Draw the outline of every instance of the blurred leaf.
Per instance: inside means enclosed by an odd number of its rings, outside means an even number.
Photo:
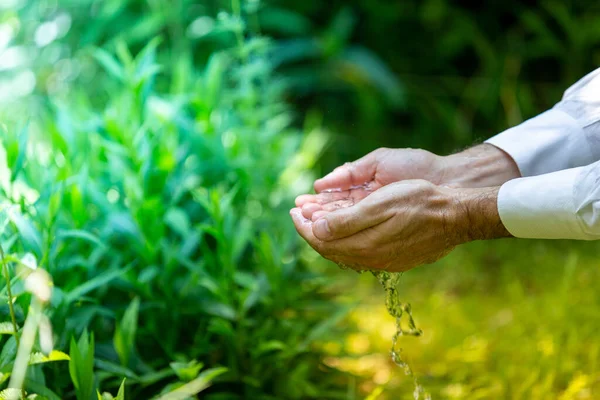
[[[108,361],[96,358],[95,361],[95,366],[100,370],[111,373],[111,374],[129,379],[136,381],[140,379],[138,375],[130,369],[118,364]]]
[[[191,381],[197,377],[200,371],[204,365],[203,363],[198,363],[195,359],[186,363],[182,362],[171,362],[170,365],[175,372],[179,379],[185,382]]]
[[[7,334],[11,335],[15,333],[13,328],[13,324],[10,322],[1,322],[0,325],[0,335],[4,335]]]
[[[198,305],[200,310],[208,314],[223,318],[232,321],[236,319],[236,313],[234,309],[229,305],[213,300],[202,300]]]
[[[32,392],[39,396],[34,398],[37,400],[62,400],[61,397],[51,390],[43,383],[35,381],[31,379],[26,378],[24,386],[25,386],[27,392]]]
[[[185,212],[181,208],[171,207],[167,212],[164,218],[166,223],[173,231],[177,232],[180,236],[185,237],[189,234],[191,228],[189,218]]]
[[[12,142],[13,144],[8,146],[7,151],[7,165],[11,172],[11,181],[15,181],[21,171],[26,160],[29,138],[29,125],[27,124],[19,131],[16,142]]]
[[[12,335],[6,342],[3,347],[0,353],[0,368],[4,368],[8,365],[12,364],[16,356],[17,351],[17,347],[16,338]]]
[[[30,220],[25,218],[20,213],[14,212],[16,213],[11,213],[11,219],[16,226],[18,230],[20,235],[20,239],[24,244],[26,249],[27,249],[39,257],[42,253],[42,240],[39,232]]]
[[[347,315],[350,310],[352,306],[351,305],[347,305],[335,311],[335,313],[328,318],[317,324],[310,330],[303,341],[298,345],[298,350],[305,351],[312,342],[316,340],[321,339],[324,334],[330,331],[333,326],[337,324]]]
[[[285,350],[288,346],[284,343],[280,341],[273,340],[262,343],[256,350],[258,356],[272,351],[276,351]]]
[[[94,49],[93,56],[113,78],[115,78],[121,82],[126,82],[126,75],[124,69],[112,55],[106,51],[100,48]]]
[[[403,101],[403,91],[400,83],[392,71],[373,53],[361,47],[350,47],[341,57],[342,62],[348,62],[359,69],[362,73],[362,78],[368,81],[376,87],[380,92],[385,94],[392,105],[397,106],[401,105]],[[351,74],[347,79],[352,80]]]
[[[106,248],[106,245],[95,235],[89,232],[81,230],[60,230],[57,234],[57,239],[66,239],[71,238],[84,240],[94,244],[102,248]]]
[[[35,352],[30,354],[29,365],[39,364],[44,363],[58,361],[69,361],[70,359],[69,355],[57,350],[52,350],[52,352],[47,356],[40,352]]]
[[[138,297],[136,297],[125,311],[122,320],[116,325],[113,343],[122,365],[127,366],[129,365],[130,357],[134,350],[135,346],[135,338],[137,330],[139,309],[140,301]]]
[[[201,392],[210,386],[212,380],[226,372],[228,368],[213,368],[203,372],[196,378],[190,382],[170,392],[157,397],[157,400],[184,400]]]
[[[74,338],[71,339],[70,348],[70,353],[69,370],[71,378],[76,390],[76,395],[78,400],[91,400],[96,390],[95,385],[95,381],[93,369],[94,361],[94,337],[93,333],[88,337],[87,331],[84,331],[77,343]]]
[[[105,285],[114,279],[127,273],[132,267],[131,265],[124,268],[105,272],[89,280],[67,293],[65,299],[67,303],[70,303],[77,300],[88,293],[100,287]]]
[[[114,400],[125,400],[125,379],[123,379],[119,388],[116,399]]]
[[[1,391],[0,392],[0,399],[5,400],[11,400],[22,399],[22,393],[20,389],[18,389],[8,388]]]

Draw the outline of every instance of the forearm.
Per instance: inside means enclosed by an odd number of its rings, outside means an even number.
[[[450,233],[457,244],[473,241],[508,237],[550,239],[600,240],[600,161],[588,166],[564,170],[538,176],[513,179],[500,187],[480,188],[444,188],[448,197],[452,199],[448,207],[450,226],[446,228],[446,232]]]
[[[508,181],[517,178],[521,176],[516,163],[510,156],[502,150],[490,144],[483,144],[468,149],[464,151],[441,158],[442,171],[440,184],[445,186],[469,188],[490,187],[499,186]]]
[[[498,196],[500,187],[488,187],[486,188],[473,188],[452,189],[456,206],[454,212],[454,229],[458,234],[459,243],[464,243],[476,240],[485,240],[509,237],[513,237],[503,224],[498,209]]]

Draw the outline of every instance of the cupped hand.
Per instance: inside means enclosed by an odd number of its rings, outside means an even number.
[[[359,269],[368,269],[398,271],[404,271],[423,264],[432,263],[447,254],[458,244],[464,241],[460,225],[462,208],[458,206],[459,201],[453,189],[440,187],[426,180],[406,180],[384,186],[358,201],[352,197],[352,192],[329,193],[333,201],[328,203],[316,204],[322,208],[313,211],[309,218],[303,208],[293,208],[291,214],[297,231],[312,247],[324,257],[337,263]]]
[[[412,179],[424,179],[438,184],[443,178],[443,158],[424,150],[416,149],[396,149],[380,148],[353,162],[347,163],[337,168],[333,172],[314,182],[314,187],[317,194],[307,194],[296,197],[296,207],[300,208],[304,217],[310,220],[316,220],[328,212],[354,205],[375,191],[389,184],[403,180]]]
[[[389,184],[403,180],[412,179],[423,179],[437,184],[442,180],[444,158],[427,151],[419,149],[398,149],[380,148],[353,162],[347,163],[339,167],[324,177],[315,181],[314,188],[317,193],[328,191],[339,191],[366,188],[371,192]]]

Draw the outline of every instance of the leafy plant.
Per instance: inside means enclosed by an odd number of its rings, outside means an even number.
[[[287,214],[291,194],[311,180],[303,171],[311,167],[325,142],[323,132],[309,124],[305,138],[293,127],[294,117],[282,99],[287,83],[273,74],[271,42],[265,37],[250,33],[240,4],[234,1],[235,14],[219,13],[208,35],[218,45],[199,68],[193,68],[192,43],[178,35],[158,36],[141,48],[124,36],[102,46],[82,48],[73,59],[104,68],[89,86],[72,83],[68,97],[44,92],[45,104],[24,130],[16,131],[10,125],[1,135],[10,178],[0,184],[0,201],[12,210],[0,243],[13,258],[30,252],[53,278],[53,293],[47,309],[58,350],[69,347],[70,363],[28,368],[24,390],[52,399],[113,398],[98,389],[105,388],[128,398],[188,399],[202,392],[203,398],[334,398],[342,396],[345,378],[322,365],[314,344],[336,334],[334,323],[322,324],[330,315],[343,313],[323,289],[323,283],[295,258],[298,240]],[[123,5],[108,1],[100,7],[107,22],[141,4],[133,1]],[[27,318],[27,295],[20,290],[14,294],[17,324]],[[165,28],[178,30],[183,22],[163,21]],[[3,343],[10,361],[10,341]],[[167,7],[169,2],[149,2]]]

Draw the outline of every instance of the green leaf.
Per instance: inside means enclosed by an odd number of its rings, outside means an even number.
[[[188,216],[181,208],[171,207],[166,213],[164,219],[166,225],[170,227],[173,231],[179,234],[180,236],[185,237],[189,234],[191,227],[190,221]]]
[[[111,374],[131,379],[136,381],[141,380],[136,373],[131,370],[116,363],[113,363],[109,361],[100,359],[96,359],[94,364],[98,370],[107,372]]]
[[[204,85],[205,91],[203,99],[209,110],[212,110],[217,105],[222,90],[223,78],[229,59],[224,54],[219,53],[212,55],[208,62],[204,76]]]
[[[13,324],[10,322],[1,322],[0,325],[0,335],[10,334],[11,335],[15,333],[13,328]],[[17,329],[19,329],[18,326]]]
[[[230,306],[230,305],[213,300],[205,300],[198,303],[199,309],[208,314],[220,317],[229,320],[235,320],[237,315],[235,309]]]
[[[26,248],[28,250],[35,254],[39,257],[42,251],[42,241],[40,233],[29,219],[24,217],[22,214],[16,212],[11,214],[11,219],[17,228],[19,232],[21,241]]]
[[[15,336],[11,336],[4,345],[0,354],[0,368],[3,368],[13,363],[15,359],[17,351],[17,345],[16,341]]]
[[[35,352],[30,355],[29,365],[58,361],[69,361],[70,359],[69,355],[60,351],[54,350],[47,356],[40,352]]]
[[[0,384],[2,384],[7,381],[11,374],[11,372],[0,372]]]
[[[18,137],[18,154],[15,161],[13,165],[8,164],[11,171],[11,181],[15,180],[22,169],[24,164],[26,160],[27,152],[27,147],[29,136],[28,124],[26,124],[21,130]]]
[[[24,386],[27,392],[32,392],[38,395],[40,395],[34,399],[39,400],[45,399],[50,400],[62,400],[60,396],[59,396],[42,383],[38,382],[33,379],[28,379],[28,377],[25,381]],[[38,397],[42,395],[44,397]]]
[[[90,400],[96,391],[94,373],[93,369],[94,365],[94,337],[93,332],[88,338],[87,329],[81,336],[77,343],[74,338],[71,339],[70,350],[69,370],[71,378],[76,390],[76,395],[78,400]]]
[[[204,371],[197,378],[186,384],[168,393],[159,396],[156,400],[184,400],[196,395],[209,387],[212,381],[218,376],[226,372],[228,368],[215,368]]]
[[[3,390],[0,392],[0,400],[17,400],[22,399],[22,391],[19,389],[12,388],[8,388]]]
[[[111,76],[117,79],[122,82],[125,82],[125,73],[124,69],[112,55],[103,49],[98,48],[93,51],[93,56],[104,68]]]
[[[65,239],[69,238],[80,239],[94,244],[100,247],[104,248],[108,247],[96,236],[89,232],[81,230],[62,230],[57,233],[57,239]]]
[[[120,269],[105,272],[97,276],[92,279],[87,281],[81,285],[70,291],[65,297],[66,302],[70,303],[77,300],[92,291],[107,284],[114,279],[124,274],[132,268],[132,264],[130,266]]]
[[[283,350],[287,348],[286,344],[280,341],[275,340],[271,340],[260,344],[256,350],[256,355],[260,355],[273,351],[279,351]]]
[[[342,62],[346,62],[358,69],[356,72],[361,74],[366,81],[368,81],[382,93],[386,96],[390,104],[394,106],[400,106],[404,98],[404,91],[399,81],[394,72],[389,69],[385,63],[372,52],[364,48],[356,46],[352,47],[345,51],[341,58]]]
[[[197,377],[199,372],[203,368],[204,364],[202,363],[198,363],[196,359],[186,363],[182,362],[171,362],[170,365],[180,380],[186,382],[190,381]]]
[[[121,321],[117,323],[113,340],[113,343],[122,365],[127,367],[129,365],[130,357],[133,351],[135,344],[135,337],[137,329],[140,300],[137,296],[127,308]]]
[[[326,333],[331,330],[331,328],[341,321],[348,313],[352,307],[351,305],[347,305],[342,307],[336,312],[333,315],[314,326],[308,333],[298,347],[298,351],[305,351],[312,342],[322,337]]]
[[[115,400],[125,400],[125,380],[124,378],[120,386],[117,396]]]

